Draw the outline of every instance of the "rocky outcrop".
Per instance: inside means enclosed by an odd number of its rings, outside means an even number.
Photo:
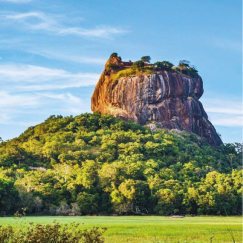
[[[175,129],[184,130],[190,133],[195,133],[201,137],[206,138],[209,143],[215,146],[219,146],[222,142],[215,129],[209,120],[204,108],[199,100],[203,93],[203,83],[201,77],[192,77],[173,71],[156,71],[152,74],[140,74],[137,76],[122,77],[114,80],[114,75],[117,71],[108,68],[106,63],[106,67],[101,75],[92,97],[92,111],[97,111],[108,114],[127,120],[132,120],[143,125],[150,123],[155,122],[157,126],[167,129]],[[125,68],[124,63],[120,63],[123,69]],[[130,63],[125,63],[127,66]]]

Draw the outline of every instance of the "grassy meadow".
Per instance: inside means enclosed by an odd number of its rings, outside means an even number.
[[[55,219],[61,223],[80,223],[82,228],[90,228],[94,226],[107,228],[105,235],[105,242],[110,243],[125,243],[123,242],[139,243],[143,242],[160,243],[175,242],[186,243],[207,243],[211,242],[220,243],[230,243],[234,242],[231,236],[231,232],[236,242],[242,242],[242,221],[241,217],[216,217],[218,216],[198,217],[173,218],[158,216],[72,216],[28,216],[30,217],[14,218],[7,217],[3,218],[0,218],[0,225],[11,225],[17,228],[22,227],[27,227],[28,223],[32,222],[40,224],[51,224]]]

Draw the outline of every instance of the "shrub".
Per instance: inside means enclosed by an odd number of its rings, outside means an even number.
[[[97,227],[93,227],[92,229],[85,229],[83,230],[79,229],[79,224],[72,223],[71,225],[66,224],[60,225],[58,222],[54,221],[54,224],[41,225],[39,224],[35,225],[31,222],[30,225],[25,231],[21,230],[16,231],[12,226],[0,226],[0,242],[3,243],[7,242],[12,243],[35,243],[37,242],[54,243],[104,243],[103,234],[106,230],[106,228],[101,229]]]
[[[143,56],[141,59],[142,62],[145,62],[150,63],[151,57],[149,56]]]
[[[190,65],[190,62],[186,60],[181,60],[179,63],[178,67],[177,68],[181,73],[194,77],[199,77],[198,71],[195,66]]]
[[[114,57],[118,57],[118,53],[115,52],[111,54],[110,57],[110,58]]]
[[[193,77],[199,77],[198,70],[194,67],[190,67],[188,70],[188,74]]]
[[[136,69],[132,67],[133,68],[129,68],[124,70],[119,71],[116,75],[113,76],[113,81],[114,81],[122,77],[136,76],[140,74],[150,75],[155,73],[152,70],[144,68],[142,69]]]
[[[119,79],[121,77],[126,77],[134,75],[136,75],[136,70],[131,68],[127,68],[129,69],[122,70],[116,74],[113,78],[113,81]]]
[[[68,205],[66,201],[61,201],[59,204],[59,206],[56,210],[56,214],[59,215],[66,215],[71,212],[71,209],[69,205]]]
[[[133,63],[132,68],[135,69],[142,69],[144,66],[144,62],[142,61],[137,61]]]
[[[12,238],[15,231],[14,230],[12,226],[6,226],[4,227],[0,225],[0,241],[1,243],[10,242],[10,241]]]
[[[98,208],[98,204],[97,201],[98,195],[96,194],[89,194],[85,192],[82,192],[77,195],[77,203],[79,207],[82,214],[98,213],[97,212]]]
[[[186,60],[181,60],[179,63],[178,68],[182,70],[184,69],[188,69],[190,66],[190,62]]]
[[[107,66],[108,69],[116,69],[120,67],[118,65],[113,63],[109,63]]]
[[[158,62],[154,63],[154,65],[161,69],[165,70],[169,70],[167,71],[171,70],[174,65],[171,63],[167,61],[162,61],[164,62]]]

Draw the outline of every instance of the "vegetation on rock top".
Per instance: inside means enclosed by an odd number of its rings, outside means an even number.
[[[150,75],[162,70],[174,72],[179,73],[190,76],[191,77],[200,77],[198,73],[198,71],[195,66],[191,65],[189,61],[185,60],[180,61],[178,66],[177,67],[175,66],[171,63],[167,61],[159,61],[155,63],[150,63],[151,57],[149,56],[144,56],[140,58],[142,59],[135,62],[130,61],[124,64],[125,63],[120,60],[122,60],[120,56],[119,57],[117,53],[112,53],[108,62],[107,69],[112,69],[115,73],[112,79],[114,81],[121,77],[125,77],[136,76],[140,74]],[[115,59],[116,63],[113,63]]]
[[[137,76],[141,74],[147,75],[151,75],[155,73],[155,72],[148,68],[138,69],[139,68],[134,69],[136,68],[129,68],[122,70],[115,74],[112,79],[114,80],[112,81],[114,81],[122,77],[128,77]]]

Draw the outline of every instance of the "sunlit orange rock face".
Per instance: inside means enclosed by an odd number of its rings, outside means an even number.
[[[92,97],[92,111],[97,111],[108,114],[127,120],[131,120],[139,123],[143,125],[156,122],[156,126],[162,128],[170,130],[171,129],[184,130],[190,133],[194,133],[205,139],[211,144],[218,147],[222,142],[211,122],[208,119],[208,117],[200,101],[199,100],[203,93],[203,83],[200,77],[193,78],[184,74],[168,71],[157,71],[150,75],[144,74],[140,74],[137,76],[122,77],[114,80],[114,75],[117,71],[107,67],[110,62],[120,66],[120,70],[130,66],[130,62],[124,63],[112,57],[106,64],[105,69],[101,75]]]

